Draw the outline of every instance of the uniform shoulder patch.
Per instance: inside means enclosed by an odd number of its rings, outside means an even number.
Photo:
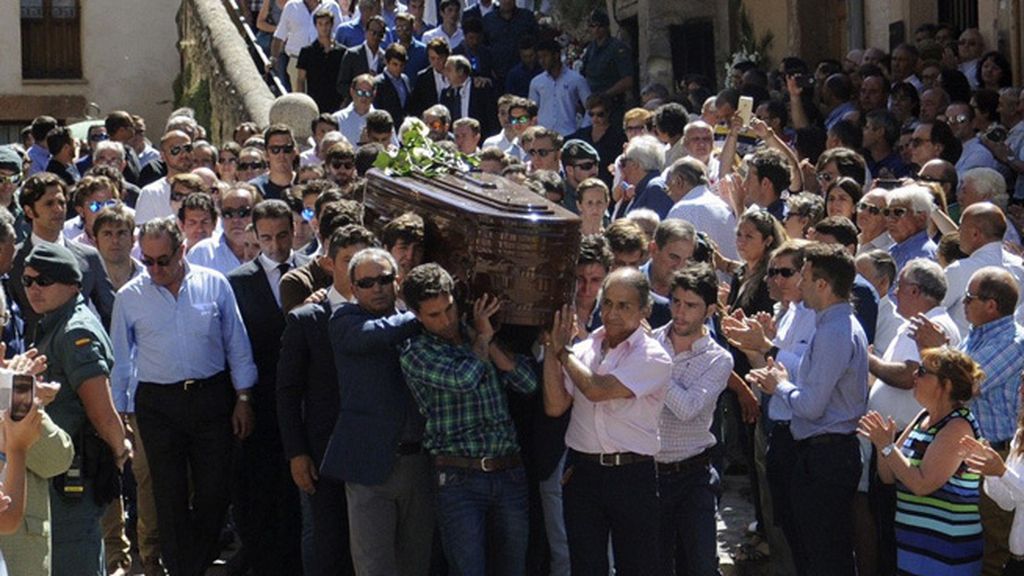
[[[77,347],[82,347],[87,345],[91,343],[93,339],[89,338],[79,338],[74,341],[74,345]]]

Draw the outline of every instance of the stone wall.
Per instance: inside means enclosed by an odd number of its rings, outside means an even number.
[[[208,128],[210,138],[216,143],[230,140],[235,126],[244,121],[252,121],[261,126],[267,126],[274,98],[251,57],[247,45],[235,26],[221,0],[182,0],[178,15],[179,40],[178,45],[181,61],[180,75],[175,83],[175,100],[178,106],[189,106],[195,109],[198,121]]]

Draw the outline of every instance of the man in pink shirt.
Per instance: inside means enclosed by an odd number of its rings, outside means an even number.
[[[671,376],[672,359],[660,344],[641,326],[651,309],[650,287],[646,275],[633,268],[620,268],[604,280],[600,305],[603,325],[587,339],[569,347],[577,326],[569,307],[555,315],[544,358],[544,406],[548,416],[558,416],[573,408],[565,440],[569,449],[563,481],[563,498],[572,573],[576,576],[608,575],[607,541],[611,535],[617,573],[624,576],[654,574],[661,571],[658,552],[658,504],[656,470],[653,457],[661,450],[657,424]]]

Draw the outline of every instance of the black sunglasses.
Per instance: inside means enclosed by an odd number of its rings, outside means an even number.
[[[290,153],[294,152],[295,148],[293,144],[286,145],[268,146],[268,151],[272,154]]]
[[[144,257],[140,260],[144,266],[149,267],[157,266],[162,268],[167,267],[171,264],[174,254],[172,254],[159,257],[155,259],[148,257]]]
[[[333,169],[338,170],[343,168],[349,170],[353,169],[355,166],[353,161],[332,160],[330,164]]]
[[[768,268],[767,272],[767,276],[770,278],[777,276],[781,276],[784,278],[790,278],[798,272],[792,268]]]
[[[50,278],[41,275],[37,276],[22,275],[22,283],[25,288],[30,288],[34,285],[37,285],[43,288],[53,285],[56,281]]]
[[[923,364],[918,366],[914,373],[916,377],[921,378],[929,374],[938,375],[930,370],[928,370]]]
[[[882,208],[863,202],[859,202],[856,207],[858,211],[866,211],[872,215],[877,216],[881,214],[883,210]]]
[[[597,162],[591,161],[585,161],[575,164],[573,167],[587,171],[588,171],[594,168]]]
[[[252,211],[252,207],[242,207],[235,209],[223,209],[221,213],[224,218],[246,218],[250,216]]]
[[[238,169],[243,171],[250,170],[260,170],[265,168],[265,163],[261,162],[246,162],[238,164]]]
[[[368,277],[357,280],[353,284],[362,289],[370,289],[375,285],[386,286],[392,284],[395,280],[396,276],[394,273],[390,273],[375,277]]]
[[[183,145],[177,145],[170,147],[169,151],[172,156],[178,156],[183,153],[191,153],[193,150],[193,146],[190,144],[185,144]]]

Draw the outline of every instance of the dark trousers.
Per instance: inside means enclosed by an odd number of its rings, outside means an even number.
[[[1024,576],[1024,560],[1018,560],[1011,557],[1004,566],[1002,572],[1002,576]]]
[[[797,458],[796,451],[796,445],[789,428],[789,422],[778,422],[771,426],[766,451],[766,475],[769,485],[769,490],[772,501],[773,521],[781,528],[794,557],[798,554],[794,547],[799,543],[793,518],[790,494],[790,484]]]
[[[870,471],[868,497],[872,515],[875,523],[877,536],[877,557],[878,561],[877,570],[879,576],[888,576],[896,574],[896,562],[897,554],[895,524],[896,504],[897,500],[895,484],[885,484],[877,477],[877,456],[872,459]],[[872,448],[873,457],[876,451]]]
[[[136,416],[142,434],[146,439],[146,449],[152,476],[163,560],[170,576],[200,576],[219,554],[219,535],[230,499],[231,459],[233,444],[231,417],[234,404],[234,393],[225,374],[219,383],[185,391],[182,387],[140,383],[136,401]]]
[[[854,576],[855,572],[852,538],[852,503],[861,471],[861,461],[858,443],[854,435],[825,435],[796,443],[796,459],[790,486],[791,508],[797,542],[792,544],[797,571],[802,575]]]
[[[301,550],[301,519],[298,490],[293,481],[276,429],[268,429],[268,422],[276,422],[270,414],[256,414],[256,427],[253,434],[238,444],[235,455],[235,470],[232,485],[233,516],[241,540],[245,563],[254,576],[269,576],[302,571]]]
[[[306,570],[307,576],[352,576],[354,572],[349,544],[349,533],[345,484],[322,476],[316,484],[316,492],[308,497],[312,515],[313,531],[314,565]]]
[[[700,576],[710,576],[719,574],[718,568],[716,511],[719,490],[719,478],[714,468],[708,462],[690,469],[668,472],[659,469],[658,480],[660,504],[660,553],[663,566],[663,576],[681,575]]]
[[[581,461],[571,449],[567,461],[563,494],[563,505],[572,576],[606,576],[609,572],[607,548],[610,534],[615,561],[616,575],[621,576],[647,576],[659,574],[661,566],[657,544],[659,536],[659,509],[655,463],[651,461],[617,466],[602,466],[595,462]]]

